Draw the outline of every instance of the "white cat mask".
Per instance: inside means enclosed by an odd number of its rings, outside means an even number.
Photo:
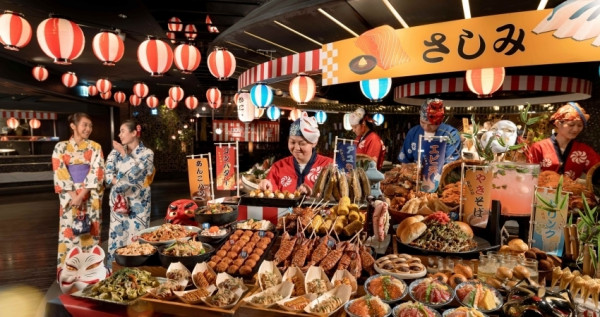
[[[94,284],[107,277],[108,271],[104,265],[105,253],[101,247],[95,246],[88,252],[83,252],[80,247],[75,247],[69,251],[64,262],[57,275],[57,279],[60,287],[63,293],[73,293],[83,289],[90,284]]]

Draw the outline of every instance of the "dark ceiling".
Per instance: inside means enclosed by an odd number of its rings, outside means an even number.
[[[194,94],[203,102],[206,89],[215,85],[226,95],[233,95],[237,88],[237,75],[270,59],[319,48],[323,44],[348,38],[353,36],[324,15],[318,8],[334,17],[358,34],[384,24],[397,28],[403,27],[381,0],[194,0],[149,1],[141,0],[67,1],[13,0],[0,0],[0,9],[23,13],[33,28],[33,36],[29,45],[17,52],[0,49],[0,101],[7,100],[26,102],[63,102],[80,100],[74,88],[65,88],[60,81],[60,76],[67,71],[76,72],[80,84],[93,84],[97,79],[105,77],[113,82],[113,91],[122,90],[128,95],[136,82],[143,81],[149,85],[151,93],[164,100],[169,87],[180,84],[188,95]],[[137,60],[137,47],[150,35],[169,41],[166,37],[168,18],[179,17],[184,24],[194,24],[199,32],[194,44],[201,50],[202,58],[200,66],[193,74],[184,75],[174,67],[162,77],[152,77],[141,68]],[[83,54],[67,66],[54,64],[40,49],[35,33],[38,24],[52,13],[65,17],[79,24],[85,33],[86,41]],[[464,18],[461,0],[423,0],[415,1],[389,0],[390,4],[400,13],[409,27]],[[125,36],[125,56],[114,67],[104,66],[94,55],[91,47],[92,37],[102,29],[119,29]],[[472,17],[521,11],[535,10],[540,2],[531,0],[509,1],[470,0]],[[232,78],[227,81],[218,81],[210,74],[206,65],[206,56],[216,46],[225,47],[235,55],[238,67]],[[366,101],[356,86],[348,90],[349,84],[318,88],[319,97],[355,104]],[[582,78],[597,76],[597,67],[592,70],[587,64],[570,64],[566,66],[558,65],[534,68],[536,74],[548,73],[556,75],[567,75],[575,73]],[[31,77],[31,68],[40,63],[50,71],[50,79],[40,83]],[[204,20],[208,14],[221,34],[209,33]],[[394,85],[410,81],[427,79],[428,75],[415,78],[395,78]],[[86,102],[117,104],[91,96]],[[532,70],[524,68],[507,69],[507,74]],[[545,8],[552,8],[563,1],[549,0]],[[287,90],[287,82],[272,84],[276,88]],[[289,30],[295,30],[313,39],[313,42]],[[389,95],[383,103],[394,104]],[[176,41],[185,40],[180,32]],[[320,76],[314,76],[315,82],[320,83]]]

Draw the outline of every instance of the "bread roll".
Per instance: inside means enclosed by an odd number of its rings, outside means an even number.
[[[464,275],[460,274],[453,274],[449,279],[449,285],[453,288],[454,288],[459,284],[467,281],[467,279]]]
[[[461,264],[456,264],[454,267],[454,272],[456,273],[455,275],[463,276],[467,279],[469,279],[473,278],[473,273],[471,267]]]
[[[519,252],[524,252],[528,250],[529,248],[527,244],[521,239],[514,239],[509,241],[508,245],[512,251]]]
[[[518,280],[519,280],[530,277],[530,273],[528,269],[523,266],[519,265],[518,265],[513,268],[513,276]]]
[[[455,221],[454,223],[459,226],[460,229],[467,234],[469,238],[473,238],[474,234],[472,230],[470,225],[464,222],[459,221]]]
[[[501,289],[502,287],[503,286],[501,281],[495,278],[488,278],[487,280],[486,278],[486,283],[493,287],[497,289]]]
[[[441,272],[438,272],[431,276],[431,277],[440,281],[440,282],[447,283],[448,281],[448,276],[445,274]]]
[[[402,232],[412,224],[418,222],[422,221],[423,217],[424,216],[419,215],[417,216],[415,216],[409,217],[403,220],[398,226],[396,233],[398,237],[401,237]]]
[[[416,239],[424,233],[427,227],[423,222],[417,222],[412,224],[404,230],[401,234],[401,239],[402,243],[406,244],[410,243]]]
[[[495,274],[496,277],[501,281],[507,279],[512,279],[513,275],[513,274],[512,270],[507,267],[502,266],[498,268]]]
[[[510,251],[510,247],[507,245],[502,245],[499,250],[498,252],[503,254],[511,252]]]

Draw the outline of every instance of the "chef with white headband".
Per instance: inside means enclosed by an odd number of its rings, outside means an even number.
[[[266,178],[260,182],[259,187],[262,190],[276,190],[293,192],[297,189],[300,193],[311,194],[315,182],[321,170],[332,163],[332,159],[317,153],[315,148],[318,142],[320,135],[317,122],[314,117],[309,117],[306,112],[302,112],[301,117],[291,124],[288,141],[288,148],[291,155],[275,162],[271,167]]]

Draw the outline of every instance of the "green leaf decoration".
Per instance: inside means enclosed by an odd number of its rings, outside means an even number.
[[[532,118],[531,118],[526,121],[526,124],[527,126],[532,125],[538,122],[541,118],[540,116]]]

